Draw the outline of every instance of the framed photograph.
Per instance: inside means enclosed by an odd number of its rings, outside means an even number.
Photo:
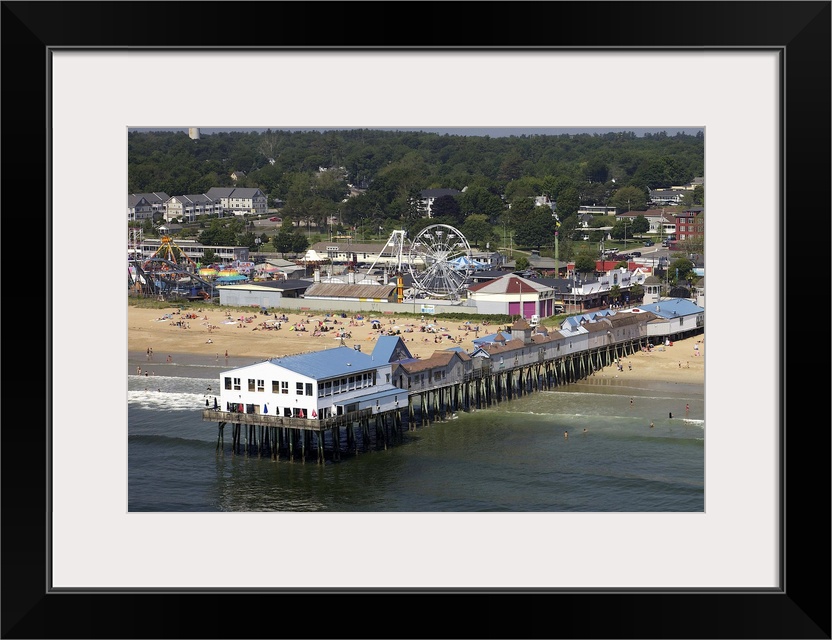
[[[828,384],[819,390],[806,339],[786,343],[807,309],[800,258],[818,251],[797,220],[808,191],[822,194],[822,230],[827,232],[830,177],[830,2],[524,3],[443,4],[439,30],[433,5],[401,4],[413,22],[395,37],[368,25],[390,6],[356,3],[75,3],[3,2],[6,217],[6,257],[47,264],[47,299],[30,305],[32,279],[6,276],[7,329],[44,319],[45,359],[14,356],[15,366],[46,362],[45,397],[32,420],[7,420],[4,435],[2,637],[251,637],[260,635],[406,637],[830,638],[829,428],[812,425],[814,398],[827,398]],[[127,509],[126,350],[123,260],[128,129],[191,127],[305,128],[704,128],[709,231],[706,481],[704,514],[576,513],[536,514],[132,513]],[[406,629],[357,621],[380,605],[403,607]],[[44,216],[17,215],[10,193],[45,194]],[[808,386],[787,403],[786,371],[794,385]],[[317,612],[307,622],[306,606],[324,605],[324,624]],[[40,217],[44,229],[22,223]]]

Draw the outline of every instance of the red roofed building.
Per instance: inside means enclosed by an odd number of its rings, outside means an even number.
[[[508,274],[502,277],[472,285],[468,289],[468,297],[474,302],[480,313],[487,314],[500,314],[512,316],[520,316],[529,319],[536,314],[541,318],[552,316],[554,312],[554,303],[555,293],[552,288],[541,283],[512,274]]]

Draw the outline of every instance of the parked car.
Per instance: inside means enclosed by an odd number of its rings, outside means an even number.
[[[270,216],[269,221],[274,222],[280,222],[282,221],[281,218],[277,217],[271,217]]]
[[[654,245],[654,242],[650,240],[646,240],[644,243],[644,246],[649,247]]]

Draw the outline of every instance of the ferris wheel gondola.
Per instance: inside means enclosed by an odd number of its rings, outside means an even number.
[[[471,263],[471,248],[464,236],[459,230],[449,225],[437,224],[426,227],[415,238],[410,247],[408,263],[416,290],[431,297],[444,298],[457,298],[464,286],[470,269],[468,267]]]

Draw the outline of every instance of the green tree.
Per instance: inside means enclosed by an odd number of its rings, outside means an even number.
[[[515,271],[525,271],[529,268],[530,264],[528,259],[524,256],[518,256],[515,260]]]
[[[681,207],[687,208],[704,205],[704,185],[698,185],[691,191],[687,191],[682,197],[680,204]]]
[[[276,251],[279,253],[284,254],[288,253],[292,251],[294,234],[294,229],[290,223],[284,222],[277,234],[273,236],[272,241]]]
[[[610,287],[609,295],[608,293],[609,298],[612,302],[617,303],[620,299],[622,295],[621,289],[619,285],[614,285]]]
[[[687,280],[690,277],[695,277],[693,270],[695,266],[693,262],[687,258],[679,257],[672,261],[668,267],[669,275],[669,279],[674,285]]]
[[[461,208],[459,203],[453,195],[444,195],[435,199],[431,208],[432,218],[447,220],[448,224],[455,225],[461,224]]]
[[[634,186],[624,186],[619,189],[610,197],[609,202],[610,206],[614,206],[621,211],[644,210],[648,207],[648,193],[644,190]]]
[[[481,246],[485,243],[491,241],[494,235],[494,229],[485,215],[479,214],[472,214],[467,217],[460,230],[471,245]]]
[[[300,229],[296,229],[291,238],[291,249],[294,253],[298,254],[305,251],[309,246],[309,241],[305,234]]]
[[[556,222],[551,210],[548,206],[532,206],[532,210],[523,216],[514,219],[515,232],[514,237],[516,243],[521,246],[530,247],[538,250],[543,246],[552,246]]]
[[[474,186],[457,196],[457,200],[460,204],[461,214],[466,217],[472,214],[484,214],[490,220],[497,220],[506,208],[502,198],[483,187]]]
[[[514,206],[520,199],[534,199],[534,197],[542,193],[543,189],[542,181],[533,177],[520,177],[507,183],[504,193],[504,198]]]
[[[596,268],[596,261],[594,256],[587,251],[583,251],[577,255],[575,259],[575,270],[580,273],[594,273]]]
[[[577,212],[580,205],[580,199],[577,189],[571,187],[567,187],[561,191],[556,203],[556,211],[561,220],[565,220],[567,217],[574,216]]]
[[[650,227],[649,222],[644,215],[637,215],[633,220],[631,227],[634,234],[639,234],[646,233]]]
[[[611,238],[618,240],[623,240],[632,239],[633,232],[632,223],[629,219],[622,219],[616,220],[610,232]]]

